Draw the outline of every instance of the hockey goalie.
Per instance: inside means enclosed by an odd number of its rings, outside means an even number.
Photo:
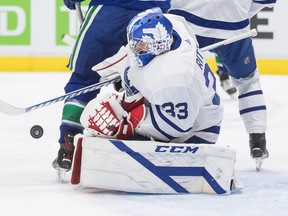
[[[234,184],[234,167],[236,152],[228,147],[215,145],[219,135],[223,113],[221,102],[216,90],[215,78],[205,60],[194,39],[188,32],[183,19],[174,15],[163,15],[159,8],[153,8],[138,14],[127,27],[128,46],[119,51],[125,58],[117,68],[114,63],[102,70],[96,68],[96,72],[102,77],[116,72],[121,75],[123,92],[115,94],[108,94],[89,102],[83,112],[80,120],[85,130],[83,134],[73,137],[76,148],[73,161],[71,183],[89,187],[130,192],[167,194],[180,193],[194,193],[227,194],[232,192]]]

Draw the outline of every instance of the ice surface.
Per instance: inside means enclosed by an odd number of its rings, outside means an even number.
[[[222,97],[225,109],[223,128],[219,140],[219,145],[229,145],[237,150],[237,160],[235,165],[236,177],[244,184],[244,188],[241,192],[225,196],[201,194],[177,195],[144,195],[102,191],[101,190],[76,187],[69,184],[70,173],[66,174],[67,180],[64,184],[58,184],[56,174],[51,164],[56,155],[58,148],[57,140],[62,108],[62,102],[23,115],[15,116],[8,116],[0,113],[0,216],[56,216],[60,215],[75,216],[97,215],[114,216],[128,215],[135,216],[161,215],[170,216],[174,215],[181,216],[187,215],[204,216],[259,216],[288,216],[288,140],[287,136],[288,130],[288,101],[287,97],[288,87],[288,76],[273,76],[263,75],[261,78],[263,90],[266,98],[268,113],[267,145],[270,152],[270,158],[264,161],[261,172],[257,172],[255,168],[255,162],[249,157],[248,137],[238,113],[237,102],[227,95],[218,87],[219,92]],[[69,73],[0,73],[0,99],[19,107],[27,107],[64,94],[63,88],[69,77]],[[33,139],[30,135],[30,128],[36,124],[40,124],[44,129],[44,136],[39,139]],[[108,87],[105,91],[111,90]]]

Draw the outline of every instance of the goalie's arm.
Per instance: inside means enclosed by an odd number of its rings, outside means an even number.
[[[127,46],[122,46],[116,54],[111,57],[108,58],[96,65],[92,67],[92,70],[99,74],[102,80],[103,79],[107,79],[107,77],[110,77],[115,75],[115,74],[119,75],[118,74],[122,75],[125,69],[126,65],[126,61],[128,60],[129,50]]]

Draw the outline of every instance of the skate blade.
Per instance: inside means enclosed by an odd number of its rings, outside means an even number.
[[[256,158],[255,161],[256,165],[256,169],[257,171],[261,171],[262,163],[263,163],[263,159],[261,158]]]
[[[59,168],[56,169],[56,170],[58,182],[59,183],[61,184],[64,183],[65,178],[67,171],[67,169]]]

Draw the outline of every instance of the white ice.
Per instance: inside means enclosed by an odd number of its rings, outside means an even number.
[[[15,116],[10,116],[0,113],[0,216],[56,216],[60,215],[73,216],[97,215],[114,216],[128,215],[137,216],[151,216],[155,215],[176,216],[190,215],[201,216],[284,216],[288,215],[288,135],[288,102],[287,98],[288,88],[288,76],[275,76],[261,75],[262,88],[266,98],[268,113],[267,145],[271,155],[263,164],[262,171],[258,172],[255,169],[255,162],[249,157],[248,137],[238,113],[237,100],[233,99],[227,95],[218,87],[219,92],[222,97],[225,109],[223,128],[219,140],[219,145],[229,145],[237,150],[237,158],[235,166],[236,176],[245,186],[240,192],[225,196],[201,194],[175,195],[152,195],[130,194],[118,192],[107,192],[94,189],[76,187],[69,184],[70,173],[67,174],[64,184],[58,184],[55,171],[50,164],[56,156],[58,145],[57,141],[59,133],[58,128],[61,120],[62,102],[23,115]],[[0,99],[19,107],[27,107],[64,94],[63,88],[69,77],[69,73],[0,73]],[[44,129],[44,136],[39,139],[33,139],[30,135],[30,128],[36,124],[41,125]]]

